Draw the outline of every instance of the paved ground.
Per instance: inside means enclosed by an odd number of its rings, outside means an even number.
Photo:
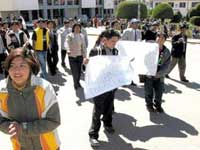
[[[170,75],[174,79],[166,79],[165,92],[163,98],[163,106],[166,113],[162,114],[150,114],[146,111],[145,107],[143,85],[141,84],[136,87],[119,88],[116,94],[115,106],[116,112],[113,117],[113,124],[116,130],[116,133],[112,135],[105,133],[101,127],[99,140],[103,143],[98,149],[101,150],[175,150],[200,150],[200,138],[199,134],[200,130],[199,108],[200,104],[200,77],[199,79],[200,71],[198,65],[200,65],[200,44],[189,44],[187,51],[187,65],[186,76],[190,81],[190,83],[184,83],[179,81],[178,74],[178,70],[176,67]],[[93,105],[92,101],[84,99],[83,92],[82,90],[74,91],[72,79],[69,69],[65,70],[58,65],[60,72],[54,77],[49,76],[49,79],[53,84],[58,95],[58,99],[61,111],[61,116],[62,122],[59,128],[59,132],[62,144],[61,149],[64,150],[92,150],[88,140],[88,130],[90,126]],[[0,132],[0,150],[11,150],[11,146],[9,141],[9,137]],[[96,37],[90,35],[89,39],[90,43],[90,48],[93,44]],[[169,43],[165,44],[170,47]],[[84,85],[83,81],[80,82]]]

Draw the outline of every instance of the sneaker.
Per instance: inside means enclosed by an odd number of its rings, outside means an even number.
[[[90,141],[90,145],[93,147],[97,147],[100,146],[100,142],[96,139],[94,138],[90,138],[89,141]]]
[[[115,129],[111,126],[104,126],[105,131],[111,134],[113,134],[115,131]]]
[[[153,106],[151,105],[147,105],[146,107],[149,112],[155,112],[155,110]]]

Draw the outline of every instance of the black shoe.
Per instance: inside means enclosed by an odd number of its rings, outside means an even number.
[[[52,76],[56,75],[56,71],[52,71],[51,74]]]
[[[77,87],[79,88],[83,88],[82,87],[80,83],[78,83]]]
[[[181,79],[181,81],[185,82],[189,82],[189,80],[185,79]]]
[[[151,105],[147,105],[146,107],[149,112],[155,112],[155,110],[153,106]]]
[[[131,85],[133,86],[137,86],[137,84],[135,84],[132,80]]]
[[[168,74],[164,76],[167,78],[170,79],[170,76]]]
[[[89,140],[90,144],[92,147],[96,147],[100,146],[100,142],[96,139],[94,138],[90,138]]]
[[[104,126],[105,131],[111,134],[113,134],[115,131],[115,129],[111,126]]]
[[[160,106],[158,107],[156,107],[156,111],[160,113],[163,113],[164,111],[164,109]]]

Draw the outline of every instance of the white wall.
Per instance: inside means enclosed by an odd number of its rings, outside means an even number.
[[[23,10],[32,10],[39,9],[38,0],[0,0],[0,11],[8,11]]]
[[[82,0],[82,2],[81,7],[84,8],[95,8],[96,6],[96,0]]]

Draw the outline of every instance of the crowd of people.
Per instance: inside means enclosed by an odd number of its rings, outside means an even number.
[[[114,19],[109,22],[105,22],[106,29],[99,36],[92,50],[87,55],[88,40],[87,33],[82,23],[72,19],[65,19],[62,27],[58,28],[54,20],[46,20],[41,18],[37,20],[37,26],[34,30],[31,38],[29,33],[24,26],[22,17],[10,22],[0,22],[0,73],[5,75],[5,79],[0,81],[0,130],[11,135],[11,140],[15,150],[20,149],[29,150],[34,148],[48,150],[48,149],[59,150],[59,141],[56,129],[60,123],[60,116],[57,98],[52,86],[48,80],[48,73],[53,76],[57,73],[58,69],[57,65],[60,61],[62,68],[67,68],[66,63],[66,56],[68,56],[69,63],[72,74],[74,86],[75,90],[82,88],[80,81],[83,65],[90,63],[89,58],[98,55],[113,55],[117,57],[119,51],[114,47],[119,40],[130,41],[143,41],[151,43],[158,43],[159,47],[159,55],[157,68],[157,72],[155,76],[140,75],[140,81],[144,82],[144,86],[146,107],[149,112],[154,112],[163,113],[162,102],[162,97],[164,89],[164,77],[170,78],[169,74],[178,62],[180,80],[183,82],[190,82],[185,78],[186,64],[186,56],[187,38],[186,31],[188,27],[186,23],[180,23],[178,33],[172,35],[172,47],[171,52],[164,44],[170,33],[165,25],[156,20],[145,22],[142,26],[139,20],[134,18],[126,23],[122,20]],[[89,132],[91,146],[99,146],[98,135],[102,119],[106,131],[111,134],[115,132],[112,122],[112,116],[114,109],[114,98],[116,89],[106,92],[93,98],[94,104],[94,108],[92,116],[92,123]],[[94,21],[94,27],[98,27],[97,17]],[[58,36],[62,37],[58,44]],[[59,62],[59,52],[61,56]],[[135,85],[133,81],[131,85]],[[17,102],[15,97],[18,97]],[[104,117],[101,119],[101,114]]]

